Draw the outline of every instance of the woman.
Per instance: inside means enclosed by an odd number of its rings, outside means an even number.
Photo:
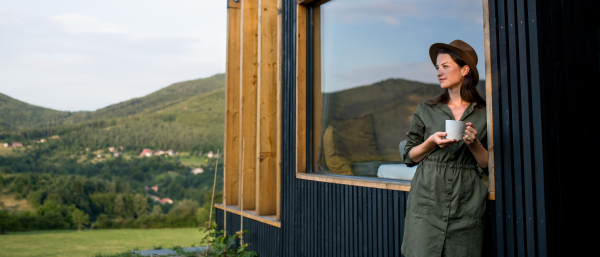
[[[411,124],[403,156],[406,165],[410,167],[419,164],[412,182],[412,186],[408,197],[402,253],[407,257],[420,256],[481,256],[487,191],[487,187],[483,184],[478,166],[485,170],[488,165],[488,158],[486,132],[486,113],[485,102],[478,94],[476,88],[479,78],[476,66],[478,57],[472,47],[459,39],[447,44],[439,43],[431,45],[429,53],[432,61],[437,70],[437,74],[443,93],[420,104],[414,114]],[[445,139],[445,120],[458,120],[466,122],[465,136],[460,140]]]

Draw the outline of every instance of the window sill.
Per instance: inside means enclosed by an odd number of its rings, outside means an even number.
[[[219,209],[239,215],[243,216],[243,217],[255,220],[264,223],[280,228],[281,228],[281,223],[280,221],[276,219],[276,215],[261,216],[257,215],[254,211],[250,210],[246,210],[242,211],[236,206],[225,206],[222,204],[215,204],[214,206]]]
[[[400,191],[410,191],[411,183],[406,181],[395,181],[387,179],[367,178],[359,177],[355,177],[335,175],[320,174],[310,173],[296,173],[296,178],[300,179],[316,181],[330,183],[366,187]],[[495,200],[495,192],[488,192],[488,200]]]

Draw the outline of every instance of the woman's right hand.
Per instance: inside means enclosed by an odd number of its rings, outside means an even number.
[[[459,140],[447,139],[443,138],[448,134],[445,132],[436,132],[429,137],[428,140],[429,141],[437,145],[441,148],[447,148],[459,142]]]

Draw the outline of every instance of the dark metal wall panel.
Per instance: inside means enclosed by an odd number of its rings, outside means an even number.
[[[488,202],[484,249],[484,256],[546,256],[558,253],[563,241],[560,237],[572,231],[566,226],[576,213],[567,211],[574,207],[579,179],[570,173],[588,168],[589,160],[597,158],[600,137],[582,137],[595,131],[588,119],[595,116],[591,114],[599,88],[593,80],[600,76],[600,53],[599,2],[591,0],[573,1],[549,0],[489,0],[490,20],[490,40],[495,147],[496,200]],[[281,217],[282,227],[278,228],[248,219],[244,219],[244,228],[251,232],[246,237],[260,256],[401,256],[401,244],[404,233],[405,210],[408,192],[404,192],[300,180],[295,178],[295,161],[296,1],[283,0],[282,107],[282,180]],[[239,216],[227,212],[227,228],[231,233],[240,229]],[[217,210],[216,220],[220,227],[224,224],[223,210]]]

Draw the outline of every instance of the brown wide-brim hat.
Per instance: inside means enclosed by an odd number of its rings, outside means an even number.
[[[475,83],[479,83],[479,76],[478,71],[476,66],[478,62],[478,58],[476,53],[474,49],[468,44],[460,40],[453,40],[450,44],[438,43],[431,45],[429,52],[431,60],[434,66],[436,65],[437,55],[440,49],[446,49],[452,51],[458,55],[466,62],[474,76]]]

